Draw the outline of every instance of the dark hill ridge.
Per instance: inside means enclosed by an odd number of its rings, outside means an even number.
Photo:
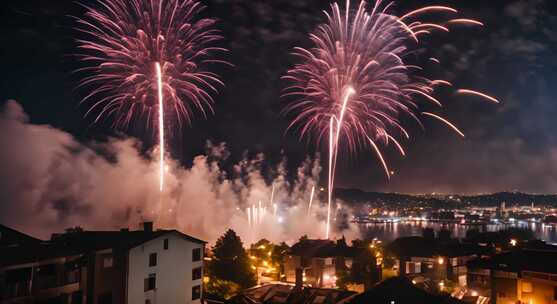
[[[466,195],[462,195],[456,194],[452,195],[448,194],[422,194],[418,195],[395,193],[368,192],[357,189],[345,189],[339,188],[335,190],[335,196],[350,204],[355,204],[370,203],[403,205],[410,204],[427,204],[429,205],[438,203],[460,205],[465,205],[470,204],[484,206],[499,206],[504,201],[507,206],[518,205],[529,205],[533,203],[536,205],[546,205],[557,206],[557,194],[531,194],[519,192],[502,192],[490,194]]]

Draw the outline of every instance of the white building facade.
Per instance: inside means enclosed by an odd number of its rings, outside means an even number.
[[[176,231],[170,231],[157,237],[132,248],[128,252],[128,267],[126,293],[126,302],[136,304],[200,304],[202,295],[203,269],[203,262],[204,242],[187,236]]]

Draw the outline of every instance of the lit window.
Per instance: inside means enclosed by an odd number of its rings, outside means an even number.
[[[192,300],[195,300],[200,299],[201,295],[201,286],[199,285],[192,287]]]
[[[149,256],[149,267],[152,267],[157,265],[157,253],[151,253]]]
[[[163,246],[164,250],[168,250],[169,244],[169,239],[164,239]]]
[[[192,250],[192,261],[197,262],[195,261],[200,261],[201,259],[201,248],[196,248]]]
[[[522,284],[522,292],[529,293],[533,292],[533,290],[532,283],[527,281],[523,281]]]

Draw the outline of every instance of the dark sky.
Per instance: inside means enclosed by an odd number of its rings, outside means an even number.
[[[531,192],[557,192],[557,139],[554,120],[557,115],[554,86],[557,81],[557,2],[550,0],[483,0],[447,1],[401,1],[392,9],[399,15],[413,8],[434,3],[441,3],[458,8],[463,16],[481,20],[487,25],[483,28],[457,28],[450,34],[437,34],[425,39],[424,59],[432,56],[441,59],[442,69],[425,65],[426,72],[449,80],[459,87],[481,90],[499,98],[503,104],[495,106],[475,98],[465,98],[442,92],[439,96],[445,104],[446,116],[458,125],[468,136],[463,141],[437,122],[425,121],[425,132],[410,122],[405,122],[414,137],[404,143],[409,156],[402,160],[392,149],[384,150],[389,163],[396,174],[388,183],[373,153],[364,152],[353,158],[343,158],[338,169],[337,185],[341,187],[356,187],[368,190],[421,193],[426,192],[490,192],[514,189]],[[296,59],[289,54],[294,46],[309,46],[307,33],[324,20],[321,10],[328,8],[329,1],[311,0],[203,0],[208,7],[205,13],[220,19],[219,26],[226,38],[223,45],[231,51],[227,58],[235,67],[218,70],[227,85],[216,98],[215,115],[206,120],[198,119],[177,138],[172,138],[172,154],[188,166],[193,156],[204,151],[205,141],[226,142],[234,157],[241,158],[243,151],[264,152],[273,162],[285,154],[292,168],[305,157],[319,150],[309,144],[298,142],[296,134],[284,133],[289,120],[279,114],[284,101],[279,98],[281,89],[286,85],[280,78]],[[46,124],[68,131],[84,143],[127,134],[137,137],[150,148],[153,134],[135,130],[115,131],[103,125],[91,125],[91,120],[83,117],[85,109],[79,106],[80,92],[74,90],[78,78],[71,73],[80,65],[71,54],[75,52],[73,21],[69,16],[82,16],[83,10],[72,0],[4,0],[0,9],[0,103],[13,98],[20,102],[34,124]]]

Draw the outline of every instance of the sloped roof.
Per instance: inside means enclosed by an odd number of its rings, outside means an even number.
[[[427,304],[465,304],[461,301],[447,296],[434,295],[413,285],[410,280],[404,277],[395,277],[383,281],[370,290],[358,295],[354,296],[351,300],[346,303],[351,304],[360,304],[383,303],[410,304],[416,304],[420,303]]]
[[[386,247],[388,251],[399,257],[427,257],[442,256],[453,257],[475,255],[473,254],[481,255],[487,253],[491,249],[474,244],[466,243],[462,243],[456,240],[452,240],[448,242],[435,239],[429,239],[418,236],[412,236],[410,237],[403,237],[395,240]]]
[[[527,250],[515,250],[495,255],[489,258],[472,260],[468,264],[468,268],[474,268],[498,270],[510,272],[530,271],[557,274],[557,252],[553,251],[531,250],[525,249]]]
[[[6,246],[12,245],[20,243],[26,243],[31,242],[35,243],[37,242],[41,242],[41,240],[33,237],[11,228],[0,224],[0,248]]]
[[[247,289],[231,299],[226,303],[235,304],[321,304],[330,304],[339,303],[356,294],[354,292],[332,289],[304,287],[300,289],[291,284],[281,283],[271,283]]]
[[[21,243],[2,248],[2,259],[0,259],[0,266],[16,265],[60,257],[80,255],[89,252],[112,248],[122,250],[127,250],[159,237],[171,233],[177,234],[184,239],[196,243],[204,244],[206,242],[174,230],[159,230],[150,232],[146,231],[131,231],[123,230],[121,231],[73,231],[53,236],[51,240],[31,243]]]
[[[289,251],[289,254],[297,256],[314,257],[335,257],[339,256],[348,257],[355,257],[361,253],[361,249],[353,247],[348,246],[342,243],[338,243],[330,240],[310,239],[300,241],[292,246]]]

